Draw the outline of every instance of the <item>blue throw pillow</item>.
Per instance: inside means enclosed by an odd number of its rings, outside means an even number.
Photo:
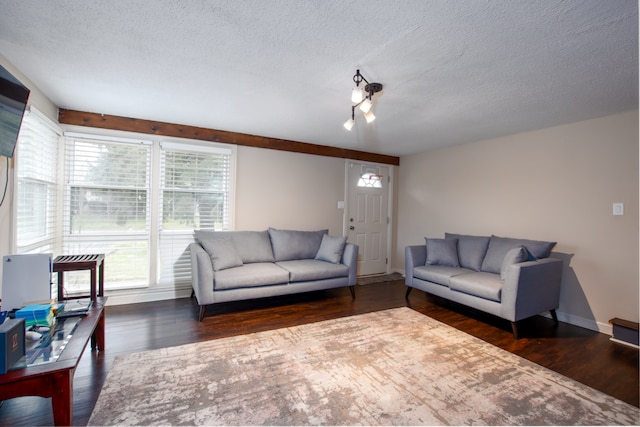
[[[458,243],[458,239],[445,239],[425,238],[426,242],[426,253],[427,251],[426,265],[443,265],[455,267],[460,267],[458,257],[458,251],[457,247]]]
[[[511,265],[523,262],[529,260],[529,253],[524,246],[519,246],[509,250],[506,254],[501,266],[500,276],[502,281],[504,281],[508,270]]]
[[[347,238],[346,236],[332,236],[325,234],[322,238],[321,244],[317,254],[316,253],[315,259],[329,262],[336,264],[341,262]]]

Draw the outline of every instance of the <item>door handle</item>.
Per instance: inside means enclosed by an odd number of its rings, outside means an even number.
[[[349,228],[350,230],[354,230],[356,228],[354,226],[350,226]]]

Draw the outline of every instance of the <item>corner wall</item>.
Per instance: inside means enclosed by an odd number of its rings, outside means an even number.
[[[427,152],[402,158],[399,172],[397,246],[394,258],[394,270],[404,271],[404,246],[412,244],[424,244],[423,237],[443,237],[445,232],[481,235],[495,235],[553,241],[558,242],[552,255],[565,259],[559,313],[560,320],[610,334],[609,318],[619,317],[637,322],[639,317],[639,250],[638,197],[639,193],[638,110],[551,128]],[[624,216],[612,216],[612,202],[624,202]]]
[[[4,256],[12,253],[12,221],[11,219],[13,210],[14,164],[14,159],[8,159],[0,155],[0,200],[4,190],[6,181],[7,188],[5,198],[3,203],[0,207],[0,260]],[[4,56],[0,54],[0,64],[22,83],[31,90],[28,106],[33,106],[57,123],[57,107],[27,78],[12,65]],[[2,262],[0,262],[0,285],[2,278]]]

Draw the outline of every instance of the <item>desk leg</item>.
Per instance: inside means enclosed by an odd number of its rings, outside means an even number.
[[[63,277],[63,273],[64,272],[60,271],[58,273],[58,301],[63,301],[64,299],[64,294]]]
[[[103,309],[99,320],[98,321],[96,328],[93,333],[91,339],[91,346],[92,350],[104,351],[105,347],[105,310]]]
[[[73,404],[73,381],[74,369],[69,369],[61,372],[57,373],[52,376],[53,389],[52,400],[52,406],[54,418],[54,422],[56,426],[68,426],[72,425]]]
[[[96,292],[97,292],[96,288],[97,280],[97,275],[96,266],[92,267],[90,272],[91,280],[91,286],[90,295],[91,301],[95,302],[97,300],[97,296]]]
[[[100,263],[98,270],[98,283],[99,287],[98,288],[98,296],[103,297],[104,295],[104,258]]]

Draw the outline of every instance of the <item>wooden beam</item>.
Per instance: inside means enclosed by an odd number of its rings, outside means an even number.
[[[399,157],[339,148],[294,141],[219,130],[162,122],[64,109],[59,109],[59,123],[64,124],[134,132],[139,133],[184,138],[262,148],[341,158],[394,165],[400,165]]]

